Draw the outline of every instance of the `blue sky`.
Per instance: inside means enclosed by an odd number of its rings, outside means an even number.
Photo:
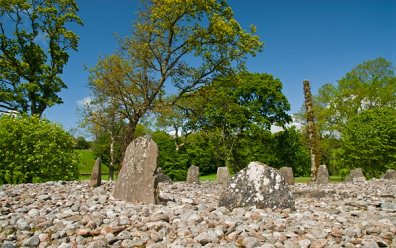
[[[279,79],[283,84],[283,92],[291,105],[290,114],[298,112],[303,104],[303,80],[308,79],[311,84],[311,90],[314,95],[324,83],[335,83],[354,67],[368,60],[372,60],[381,56],[396,65],[396,1],[392,0],[227,0],[228,4],[233,8],[235,18],[245,30],[249,30],[249,25],[254,24],[257,28],[257,34],[265,44],[263,52],[248,60],[247,65],[250,72],[268,73]],[[69,27],[80,37],[79,52],[72,52],[62,78],[69,88],[59,93],[65,103],[47,109],[43,114],[50,120],[60,123],[67,129],[78,126],[77,108],[80,101],[89,96],[89,90],[86,86],[88,81],[89,72],[84,70],[83,64],[93,67],[97,63],[99,55],[112,54],[117,47],[117,41],[114,37],[114,32],[123,36],[129,35],[130,24],[135,18],[139,0],[76,0],[80,10],[78,14],[84,23],[84,28],[73,24]]]

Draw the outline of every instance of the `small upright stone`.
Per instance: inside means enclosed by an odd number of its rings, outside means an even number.
[[[230,179],[230,175],[228,167],[218,167],[217,172],[217,182],[222,184],[223,189],[227,187],[228,184]]]
[[[290,167],[283,167],[278,170],[283,174],[285,178],[285,182],[289,185],[293,185],[295,184],[294,179],[293,169]]]
[[[289,208],[293,210],[295,209],[295,203],[291,192],[284,179],[284,175],[277,170],[259,162],[251,162],[247,167],[240,171],[231,178],[227,188],[222,191],[218,205],[221,207],[225,207],[231,209],[238,207],[248,207],[255,206],[259,208],[284,209]]]
[[[101,185],[101,159],[99,158],[97,158],[91,175],[91,179],[89,183],[89,186],[93,187],[97,187]]]
[[[325,164],[319,166],[317,174],[317,178],[316,183],[319,184],[325,184],[329,183],[329,175],[327,167],[328,166],[324,165]]]
[[[199,184],[199,167],[198,167],[194,165],[192,165],[188,170],[187,179],[187,183],[194,183],[194,182]]]
[[[390,169],[388,169],[385,174],[381,175],[381,178],[386,179],[396,179],[396,170]]]
[[[356,178],[360,178],[357,180],[363,179],[363,177],[365,182],[365,177],[363,173],[361,168],[357,168],[359,169],[351,170],[348,176],[344,181],[344,183],[354,182],[355,177]]]
[[[159,152],[157,144],[152,139],[143,137],[138,137],[128,145],[124,157],[123,163],[116,182],[113,193],[114,198],[135,204],[139,203],[148,204],[157,204],[159,201],[158,194],[158,183],[156,179],[156,169],[159,156]]]
[[[157,178],[157,182],[160,183],[162,182],[173,183],[173,180],[168,176],[164,174],[163,173],[162,168],[160,167],[158,168],[157,168],[156,172]]]

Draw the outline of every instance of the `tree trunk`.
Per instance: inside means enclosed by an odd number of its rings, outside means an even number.
[[[235,163],[237,166],[238,171],[234,171],[235,174],[237,172],[246,166],[243,166],[242,162],[240,161],[239,156],[235,148],[234,150],[233,148],[232,152]]]
[[[311,181],[316,181],[317,173],[320,163],[320,153],[319,140],[319,136],[316,129],[315,122],[315,118],[313,109],[313,105],[310,88],[310,84],[308,80],[303,81],[304,90],[306,117],[307,122],[306,131],[310,153],[311,159]]]
[[[114,155],[115,151],[114,147],[115,141],[114,137],[112,133],[110,133],[110,159],[109,170],[108,179],[109,181],[113,180],[114,176],[114,161],[115,159]]]

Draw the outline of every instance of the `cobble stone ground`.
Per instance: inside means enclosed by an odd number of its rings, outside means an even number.
[[[150,247],[287,247],[396,247],[396,180],[376,179],[369,181],[320,185],[297,184],[290,187],[295,199],[296,211],[249,208],[236,208],[232,210],[217,206],[222,186],[214,182],[203,182],[199,184],[190,184],[179,182],[172,184],[160,183],[160,195],[163,200],[163,205],[135,205],[114,199],[112,195],[114,182],[103,182],[102,186],[95,188],[88,187],[88,181],[58,182],[49,182],[41,184],[6,185],[0,186],[0,247]]]

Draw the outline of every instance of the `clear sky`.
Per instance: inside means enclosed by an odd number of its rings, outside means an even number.
[[[291,105],[290,114],[298,112],[304,102],[303,91],[303,80],[308,79],[311,84],[311,90],[314,95],[325,82],[335,84],[353,68],[364,61],[376,59],[381,56],[396,65],[396,0],[227,0],[228,4],[233,8],[235,18],[245,30],[249,30],[251,23],[257,27],[257,34],[265,44],[264,51],[253,58],[249,58],[247,65],[250,72],[268,73],[279,79],[283,84],[283,92]],[[69,88],[59,93],[65,103],[47,109],[44,114],[48,119],[60,123],[67,129],[78,126],[77,108],[80,101],[89,96],[90,90],[86,87],[88,80],[89,72],[84,70],[84,62],[91,68],[96,65],[99,55],[112,54],[117,46],[117,41],[114,37],[114,32],[123,36],[129,35],[130,24],[136,17],[135,13],[138,9],[138,0],[76,0],[80,10],[78,14],[84,23],[84,28],[73,24],[69,27],[80,37],[79,52],[72,52],[62,78]]]

